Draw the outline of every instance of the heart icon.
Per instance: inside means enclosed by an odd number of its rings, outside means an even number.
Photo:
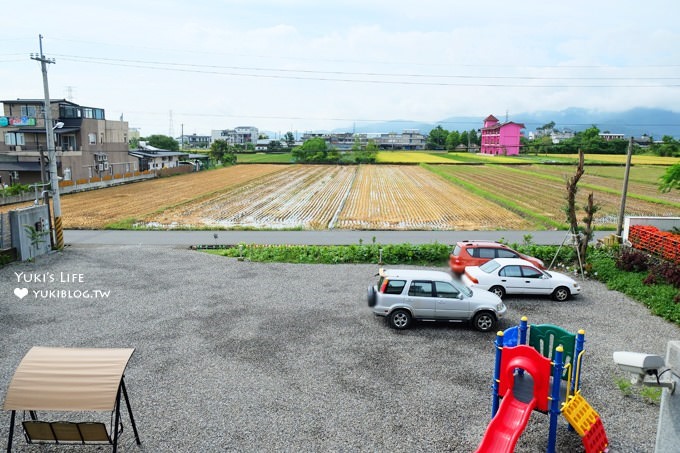
[[[28,293],[28,288],[15,288],[14,291],[15,297],[16,295],[19,299],[23,299]]]

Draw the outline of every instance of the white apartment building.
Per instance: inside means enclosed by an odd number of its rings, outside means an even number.
[[[226,141],[231,145],[240,145],[244,146],[249,143],[255,145],[259,137],[259,131],[256,127],[246,126],[238,127],[233,129],[213,130],[211,132],[211,142],[218,140],[222,140]]]

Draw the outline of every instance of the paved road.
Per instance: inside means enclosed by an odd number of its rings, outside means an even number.
[[[66,244],[73,245],[147,245],[184,246],[212,244],[229,245],[241,243],[275,244],[341,245],[377,242],[382,244],[409,243],[415,244],[436,243],[453,244],[458,241],[469,239],[502,240],[512,243],[523,243],[526,235],[531,235],[531,242],[542,245],[560,245],[567,237],[567,231],[391,231],[353,231],[337,230],[315,231],[127,231],[105,230],[66,230],[64,236]],[[596,239],[608,236],[612,232],[596,232]]]

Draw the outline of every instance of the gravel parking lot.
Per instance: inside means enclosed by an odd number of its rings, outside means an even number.
[[[166,247],[80,246],[39,258],[35,263],[15,263],[0,269],[0,358],[0,391],[3,397],[21,357],[34,345],[80,347],[136,347],[126,373],[126,381],[143,446],[137,447],[127,422],[119,451],[179,452],[236,451],[473,451],[480,442],[490,418],[494,333],[482,334],[462,324],[418,324],[409,331],[395,332],[380,318],[374,317],[365,302],[366,289],[377,271],[377,265],[301,265],[240,262],[185,249]],[[501,327],[515,325],[524,314],[534,323],[553,323],[572,331],[587,330],[582,394],[601,415],[614,452],[652,452],[656,434],[658,406],[645,403],[640,396],[624,397],[614,381],[626,375],[618,371],[611,358],[614,350],[644,351],[665,355],[667,341],[680,339],[680,328],[650,315],[642,306],[596,282],[584,281],[583,296],[559,304],[546,298],[507,298],[509,312]],[[516,449],[520,452],[545,451],[548,434],[548,417],[535,411]],[[561,417],[557,443],[561,452],[582,451],[580,439]],[[27,445],[16,428],[14,451],[65,451]],[[3,411],[0,417],[0,445],[5,448],[10,415]],[[79,414],[79,420],[97,418],[108,423],[110,414]],[[15,287],[30,290],[22,300],[14,295]],[[96,447],[76,447],[75,452],[99,451]],[[71,414],[60,413],[52,419],[73,419]]]

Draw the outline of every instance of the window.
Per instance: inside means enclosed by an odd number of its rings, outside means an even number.
[[[454,298],[458,297],[459,293],[457,289],[451,284],[447,282],[436,281],[435,286],[437,297],[444,298]]]
[[[23,133],[15,132],[8,132],[6,133],[5,134],[5,144],[8,145],[16,145],[23,146],[25,143],[24,139],[24,135]]]
[[[85,118],[94,118],[93,108],[83,108],[82,110],[84,119]]]
[[[497,249],[497,257],[502,258],[519,258],[519,256],[515,253],[509,250],[503,249]]]
[[[390,280],[388,279],[387,283],[384,289],[384,294],[401,294],[405,286],[406,280]],[[381,280],[379,287],[382,287],[382,282]]]
[[[520,267],[521,266],[514,265],[510,265],[512,266],[507,266],[502,269],[499,273],[500,276],[511,277],[522,277],[522,273]]]
[[[95,145],[96,143],[96,134],[94,133],[89,133],[88,136],[88,140],[90,145]]]
[[[70,181],[71,179],[71,169],[72,168],[68,167],[66,168],[65,168],[63,173],[64,175],[64,180]]]
[[[484,272],[489,274],[493,272],[501,265],[497,262],[492,260],[487,262],[480,266],[480,270],[484,271]]]
[[[424,297],[433,297],[433,286],[431,281],[413,281],[409,289],[409,296]]]
[[[496,249],[492,248],[481,248],[481,247],[476,249],[478,254],[479,255],[475,255],[476,257],[483,258],[487,258],[492,259],[496,257],[495,255]]]
[[[526,266],[522,266],[521,268],[523,276],[526,278],[542,278],[543,274],[543,273],[536,269],[532,267]]]
[[[22,105],[21,108],[21,116],[32,117],[37,117],[37,107],[32,105]]]
[[[79,108],[73,106],[63,105],[59,107],[59,114],[60,118],[67,118],[71,119],[75,118],[79,118],[81,117],[81,113]]]
[[[62,134],[61,137],[61,142],[62,150],[68,151],[72,151],[76,149],[76,140],[75,135],[68,135]]]

